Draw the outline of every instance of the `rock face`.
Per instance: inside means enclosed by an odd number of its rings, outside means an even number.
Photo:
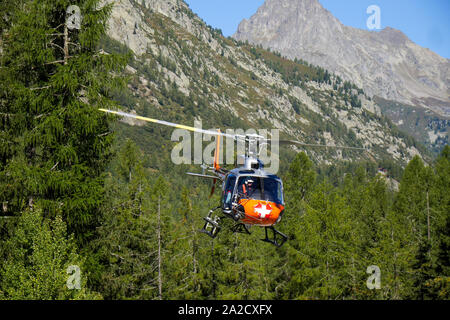
[[[114,39],[118,40],[128,46],[135,54],[140,55],[147,52],[148,49],[154,45],[153,30],[149,27],[142,9],[152,12],[160,13],[181,25],[189,32],[194,32],[194,25],[191,18],[182,14],[181,9],[188,10],[187,6],[180,0],[104,0],[104,3],[114,3],[112,14],[109,23],[109,35]]]
[[[233,37],[238,40],[245,41],[275,50],[290,58],[298,58],[327,69],[363,88],[369,96],[376,96],[410,105],[425,107],[443,116],[450,116],[450,61],[414,43],[400,31],[388,27],[378,33],[345,26],[320,4],[318,0],[267,0],[250,19],[242,21]]]

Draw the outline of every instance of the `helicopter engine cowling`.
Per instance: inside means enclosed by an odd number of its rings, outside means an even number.
[[[248,158],[245,158],[244,168],[247,170],[261,170],[265,167],[264,166],[263,162],[259,159],[251,157],[246,157]]]

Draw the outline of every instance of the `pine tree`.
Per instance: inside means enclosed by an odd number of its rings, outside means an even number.
[[[399,192],[394,205],[394,210],[398,216],[397,219],[403,219],[399,224],[408,227],[398,234],[404,239],[402,246],[409,249],[410,253],[407,258],[409,264],[408,269],[402,270],[405,283],[409,283],[408,289],[404,291],[403,297],[416,298],[424,299],[425,290],[424,285],[426,281],[434,277],[433,267],[435,258],[434,252],[437,247],[436,221],[440,219],[436,216],[435,205],[435,197],[433,189],[435,182],[435,176],[431,167],[426,167],[423,162],[419,157],[415,157],[407,166],[401,181]]]
[[[298,154],[290,165],[289,169],[285,178],[284,179],[284,184],[286,203],[287,211],[284,218],[287,225],[296,226],[297,224],[298,218],[302,213],[308,196],[314,186],[316,178],[316,173],[313,167],[313,163],[304,152]]]
[[[350,218],[353,224],[351,248],[351,258],[350,271],[352,278],[352,283],[350,297],[353,299],[358,299],[389,298],[385,295],[388,284],[384,283],[383,290],[368,290],[366,283],[368,276],[366,272],[368,266],[377,265],[383,272],[384,277],[387,272],[389,263],[393,257],[388,255],[385,238],[390,236],[384,230],[388,224],[387,221],[392,204],[392,199],[391,192],[388,188],[386,179],[380,175],[370,179],[364,167],[360,167],[356,170],[354,175],[347,174],[341,192],[345,198],[350,211]]]
[[[124,83],[112,72],[122,70],[128,58],[114,54],[102,54],[97,47],[98,41],[104,34],[111,9],[110,5],[99,8],[99,0],[78,1],[82,19],[80,29],[68,29],[66,23],[68,16],[66,12],[72,1],[61,1],[40,0],[19,2],[8,21],[7,31],[3,30],[3,53],[0,57],[0,107],[2,120],[0,124],[0,202],[7,203],[7,215],[18,215],[28,206],[39,203],[46,217],[53,217],[60,209],[71,233],[82,243],[92,237],[103,198],[103,173],[108,162],[112,140],[107,117],[96,109],[103,107],[110,107],[114,104],[108,97],[112,88]]]
[[[105,205],[102,210],[102,223],[98,233],[98,237],[91,250],[100,252],[96,264],[100,264],[100,273],[95,280],[95,286],[108,299],[127,299],[131,298],[152,299],[157,295],[158,280],[157,275],[158,261],[157,239],[155,232],[157,225],[155,205],[152,197],[154,190],[151,186],[151,182],[143,166],[143,153],[131,140],[126,140],[119,150],[117,156],[112,163],[111,174],[106,181],[107,191]]]
[[[167,278],[166,285],[166,289],[167,295],[172,299],[195,299],[201,297],[199,290],[201,278],[200,269],[200,263],[201,255],[199,251],[200,240],[197,230],[197,220],[194,215],[194,204],[190,196],[191,192],[184,186],[181,193],[181,205],[178,211],[181,218],[176,224],[168,236],[168,242],[166,256],[169,257],[170,263],[164,263],[164,272],[171,275]]]
[[[73,236],[68,236],[66,225],[59,214],[52,220],[43,218],[41,209],[36,208],[32,210],[27,210],[20,216],[13,235],[4,245],[7,253],[0,271],[0,291],[5,299],[22,300],[37,299],[41,300],[54,299],[98,299],[102,297],[98,294],[92,293],[87,289],[87,271],[84,267],[84,259],[78,254]],[[69,275],[71,271],[70,266],[78,267],[80,279],[78,288],[68,287]]]
[[[277,293],[285,298],[289,299],[298,298],[304,291],[302,280],[303,266],[305,257],[303,253],[304,243],[298,234],[304,223],[304,216],[307,211],[309,198],[315,185],[316,174],[313,168],[313,164],[306,154],[302,152],[298,154],[290,165],[289,169],[284,179],[284,184],[286,204],[286,212],[283,218],[284,230],[289,237],[287,247],[285,255],[281,257],[281,260],[288,264],[288,269],[282,273],[283,277],[278,280],[282,282]]]
[[[432,252],[434,260],[432,265],[433,271],[431,278],[426,281],[424,290],[426,298],[435,299],[450,299],[450,195],[448,191],[450,188],[450,147],[446,146],[438,158],[435,163],[435,169],[436,177],[434,183],[433,191],[436,204],[432,211],[434,223],[434,234],[435,242]]]

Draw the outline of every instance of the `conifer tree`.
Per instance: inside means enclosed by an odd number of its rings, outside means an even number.
[[[202,297],[199,291],[201,278],[200,271],[200,263],[201,255],[199,252],[199,236],[196,228],[197,226],[194,214],[195,206],[191,199],[189,190],[183,186],[181,196],[181,205],[179,209],[180,221],[178,221],[168,236],[168,244],[166,248],[166,256],[169,262],[164,263],[164,272],[171,275],[166,280],[166,291],[168,296],[174,299],[194,299]]]
[[[103,174],[109,158],[112,139],[107,117],[97,110],[102,107],[110,108],[114,103],[108,98],[112,88],[124,82],[112,72],[122,70],[128,58],[114,54],[102,54],[97,47],[98,40],[105,34],[107,22],[111,9],[110,4],[100,8],[98,0],[77,1],[81,16],[80,29],[69,29],[66,23],[72,13],[65,13],[73,1],[28,0],[19,2],[8,21],[7,30],[2,30],[2,53],[0,57],[0,107],[2,120],[0,124],[0,202],[7,203],[7,215],[18,215],[28,206],[39,203],[46,217],[52,217],[60,209],[71,233],[82,243],[92,237],[103,197]]]
[[[151,186],[151,182],[143,167],[143,158],[142,151],[129,139],[119,149],[117,158],[112,163],[112,173],[106,181],[107,192],[105,205],[102,210],[102,223],[98,233],[98,237],[92,249],[99,252],[98,263],[102,266],[99,277],[95,284],[107,299],[151,299],[155,297],[157,292],[157,261],[158,257],[157,240],[155,233],[157,226],[155,207],[151,196],[154,192]]]
[[[378,290],[369,291],[366,286],[367,273],[366,273],[367,267],[374,265],[379,266],[383,271],[387,271],[386,265],[391,259],[387,256],[386,248],[382,247],[383,241],[383,237],[388,236],[383,231],[392,204],[392,200],[387,185],[386,179],[380,175],[373,178],[369,178],[364,168],[360,167],[356,170],[355,175],[346,175],[344,183],[341,192],[346,201],[350,211],[350,218],[353,224],[351,247],[351,253],[349,269],[352,277],[352,283],[350,296],[354,299],[361,298],[366,299],[375,298],[379,299],[383,297]]]
[[[394,206],[398,229],[397,236],[402,238],[401,245],[404,249],[400,250],[400,252],[407,250],[405,269],[400,270],[405,289],[402,294],[402,297],[418,298],[423,298],[423,285],[431,276],[433,260],[431,249],[435,246],[434,242],[436,241],[434,224],[431,224],[431,211],[434,209],[432,189],[434,177],[433,171],[430,167],[426,167],[420,158],[417,155],[406,167],[402,178],[399,191]]]
[[[290,165],[288,172],[284,180],[284,187],[287,211],[284,219],[286,224],[295,228],[298,222],[298,219],[301,215],[304,209],[305,203],[310,192],[313,190],[316,178],[316,174],[312,162],[304,152],[297,154],[297,155]]]
[[[20,216],[13,236],[4,243],[6,251],[5,259],[0,270],[0,292],[3,299],[24,300],[37,299],[41,300],[68,299],[100,299],[100,295],[89,291],[87,287],[87,279],[88,273],[84,266],[84,259],[78,254],[75,242],[72,236],[68,236],[66,225],[59,214],[52,220],[42,217],[42,210],[36,208],[31,210],[27,210]],[[79,279],[74,279],[77,283],[70,282],[70,274],[77,269]]]
[[[431,252],[433,260],[433,264],[431,266],[430,279],[427,279],[423,286],[424,298],[431,299],[450,299],[450,193],[448,192],[450,189],[450,147],[446,146],[441,153],[435,163],[435,176],[433,192],[436,205],[432,209],[432,219],[434,227],[433,237],[435,241],[432,241],[433,245]]]

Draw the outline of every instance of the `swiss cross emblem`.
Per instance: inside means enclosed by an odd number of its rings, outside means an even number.
[[[273,209],[272,208],[270,205],[271,204],[264,205],[260,203],[254,207],[255,214],[256,212],[260,218],[265,219],[269,217]]]

